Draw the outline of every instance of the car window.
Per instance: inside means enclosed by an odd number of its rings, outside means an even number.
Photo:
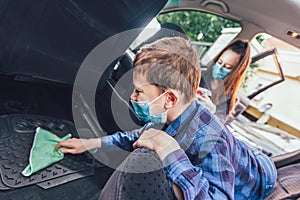
[[[275,155],[296,150],[300,148],[299,135],[300,137],[300,122],[299,118],[300,112],[300,96],[296,94],[300,87],[300,81],[299,76],[300,72],[299,67],[299,63],[300,49],[292,46],[284,42],[279,39],[267,34],[259,34],[251,40],[253,53],[260,54],[261,52],[268,51],[274,51],[276,55],[272,54],[261,59],[256,62],[252,63],[248,69],[240,89],[240,93],[248,96],[263,87],[274,82],[279,82],[278,84],[273,86],[253,97],[250,102],[246,110],[243,114],[250,120],[252,124],[247,124],[252,127],[252,131],[258,134],[258,137],[262,137],[272,145],[267,149]],[[281,77],[277,65],[280,64],[284,78],[283,82],[280,82]],[[264,145],[268,142],[265,142],[261,145]],[[266,130],[266,126],[270,126]]]
[[[296,91],[299,91],[300,85],[300,74],[299,63],[300,49],[292,46],[284,42],[279,39],[266,34],[260,34],[252,40],[256,40],[259,39],[262,48],[261,51],[269,49],[276,48],[278,53],[278,57],[285,77],[285,81],[275,87],[273,87],[263,93],[255,99],[254,98],[253,104],[259,106],[264,104],[268,102],[272,102],[273,106],[270,112],[275,115],[287,122],[299,130],[300,130],[300,123],[299,119],[300,111],[300,97]],[[258,63],[258,65],[248,69],[249,73],[248,79],[245,80],[243,86],[244,91],[248,91],[255,87],[259,87],[260,84],[263,84],[269,80],[274,80],[278,79],[278,75],[276,72],[273,61],[269,58],[267,58]],[[261,77],[258,82],[257,81],[257,77]],[[254,73],[251,75],[249,74]]]
[[[238,34],[241,30],[241,25],[237,22],[217,15],[199,11],[187,10],[182,11],[174,11],[160,14],[157,19],[161,24],[168,23],[173,23],[179,26],[184,30],[186,34],[190,39],[194,47],[197,51],[201,61],[202,66],[206,66],[209,61]]]
[[[281,66],[281,62],[279,60],[278,52],[277,48],[272,48],[274,49],[267,50],[254,56],[252,56],[252,60],[250,66],[247,70],[245,76],[242,86],[244,92],[250,100],[254,98],[259,98],[262,96],[263,92],[272,87],[284,81],[285,77]]]

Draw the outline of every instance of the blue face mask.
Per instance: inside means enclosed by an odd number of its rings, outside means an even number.
[[[139,119],[145,122],[152,122],[155,124],[159,124],[166,123],[167,119],[167,110],[164,112],[152,115],[150,113],[150,104],[151,104],[167,93],[168,91],[164,92],[164,93],[157,97],[149,103],[147,102],[149,101],[138,102],[131,100],[132,105],[135,112]]]
[[[212,77],[213,79],[222,80],[224,79],[230,74],[231,70],[227,69],[228,68],[222,67],[217,61],[212,67]]]

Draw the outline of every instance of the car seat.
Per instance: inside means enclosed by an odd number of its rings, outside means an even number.
[[[142,148],[138,148],[131,153],[114,172],[109,179],[103,189],[100,195],[99,200],[122,200],[126,199],[135,200],[145,199],[149,200],[156,199],[160,199],[171,200],[176,199],[173,194],[162,169],[162,164],[156,153],[151,150],[146,149]]]
[[[284,199],[295,200],[300,198],[300,192],[299,188],[300,178],[299,173],[300,175],[300,150],[298,150],[293,152],[286,154],[278,156],[271,158],[274,160],[277,170],[277,180],[274,188],[271,194],[266,198],[264,199],[272,200],[270,199],[282,200]]]

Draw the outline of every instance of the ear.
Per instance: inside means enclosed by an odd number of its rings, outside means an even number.
[[[177,91],[172,89],[171,89],[167,92],[166,97],[165,108],[168,109],[174,108],[178,103],[179,99],[179,95]]]

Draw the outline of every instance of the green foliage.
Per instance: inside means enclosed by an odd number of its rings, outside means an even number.
[[[256,39],[261,45],[262,43],[264,40],[264,39],[263,35],[260,34],[256,36]]]
[[[221,33],[223,28],[231,28],[240,27],[240,24],[234,21],[223,18],[212,14],[196,11],[177,11],[161,14],[157,18],[160,23],[171,22],[176,24],[182,27],[190,38],[195,41],[210,42],[214,42]],[[199,34],[203,34],[202,38],[198,39]]]

